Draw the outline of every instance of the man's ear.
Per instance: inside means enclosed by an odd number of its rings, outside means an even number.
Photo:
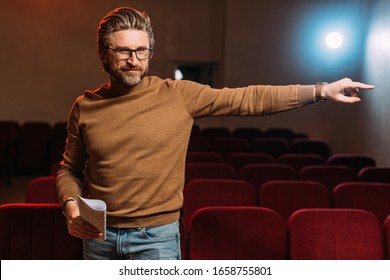
[[[108,60],[107,57],[107,52],[104,50],[99,50],[99,55],[102,62],[102,63],[106,64]]]

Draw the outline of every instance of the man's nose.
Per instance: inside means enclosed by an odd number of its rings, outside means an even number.
[[[134,51],[132,52],[131,53],[128,59],[127,58],[127,62],[133,65],[135,65],[139,63],[139,61],[136,55],[136,52]]]

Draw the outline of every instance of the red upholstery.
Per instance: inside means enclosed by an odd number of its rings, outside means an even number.
[[[62,213],[61,207],[56,204],[6,204],[0,206],[0,223],[1,227],[0,236],[0,259],[44,259],[48,260],[73,259],[82,259],[82,240],[69,235],[67,229],[66,220]]]
[[[269,209],[257,207],[207,207],[199,210],[194,214],[190,222],[190,237],[189,258],[193,260],[202,259],[210,259],[219,260],[226,259],[235,260],[258,259],[284,259],[286,256],[286,231],[281,219],[276,213]]]
[[[18,172],[21,174],[27,173],[40,174],[48,174],[50,168],[49,157],[49,147],[51,136],[51,128],[49,124],[45,122],[27,122],[22,125],[21,132],[21,139],[19,147],[17,166]]]
[[[58,203],[58,197],[56,189],[56,176],[42,176],[44,177],[39,177],[32,180],[28,183],[26,191],[25,202],[28,203]]]
[[[67,123],[65,122],[59,122],[54,125],[52,131],[52,136],[50,144],[50,159],[49,164],[52,165],[60,161],[62,161],[66,143],[67,133]]]
[[[299,178],[295,170],[291,167],[287,165],[283,164],[248,164],[241,168],[238,179],[244,180],[252,184],[256,189],[264,183],[271,180],[294,180]]]
[[[200,152],[188,152],[186,156],[186,163],[206,162],[223,163],[224,163],[224,158],[219,154],[215,152],[204,152],[198,151]]]
[[[328,164],[333,165],[343,165],[348,166],[352,168],[358,173],[363,167],[372,166],[376,166],[376,164],[375,160],[371,157],[367,155],[363,154],[347,153],[341,153],[339,154],[334,154],[329,157],[327,161]]]
[[[222,163],[187,163],[185,167],[185,185],[189,182],[194,179],[236,179],[236,173],[234,169],[230,165]]]
[[[385,248],[386,258],[389,259],[390,259],[390,215],[388,215],[384,222],[383,226],[384,228]]]
[[[230,136],[231,137],[221,138],[217,138],[212,140],[211,145],[212,150],[218,153],[224,157],[222,158],[224,158],[226,162],[227,160],[231,154],[236,153],[247,152],[249,148],[249,144],[246,139],[243,138]]]
[[[295,134],[293,130],[289,128],[282,128],[272,127],[274,128],[269,128],[265,131],[263,135],[264,137],[273,138],[281,138],[285,139],[289,142],[290,142],[295,138]]]
[[[230,137],[231,135],[231,133],[229,129],[225,127],[206,127],[202,129],[202,135],[208,139],[210,141],[217,138],[224,137]]]
[[[350,167],[345,166],[341,165],[316,165],[312,166],[307,166],[302,169],[299,174],[300,179],[305,180],[310,180],[317,181],[323,184],[328,187],[328,189],[332,191],[336,185],[344,182],[357,181],[357,174],[355,170]]]
[[[196,179],[190,182],[189,182],[184,190],[184,203],[182,211],[185,224],[188,225],[191,217],[195,211],[201,208],[209,206],[257,206],[257,201],[255,189],[248,183],[244,181],[238,180],[210,179]]]
[[[196,136],[191,136],[188,144],[187,151],[210,151],[210,145],[208,139],[204,138],[206,137]]]
[[[291,215],[297,210],[305,208],[332,208],[331,192],[325,186],[318,182],[310,181],[294,180],[296,181],[270,181],[263,184],[259,190],[259,206],[266,207],[272,209],[280,215],[283,221],[287,222]]]
[[[334,207],[341,208],[353,208],[366,210],[374,214],[382,224],[385,219],[390,213],[390,183],[364,182],[347,182],[339,185],[333,190],[333,195]]]
[[[358,179],[359,181],[368,182],[381,182],[390,183],[390,167],[381,167],[369,166],[361,169],[358,174]]]
[[[15,165],[15,160],[17,152],[18,142],[20,139],[21,128],[18,122],[12,121],[0,121],[0,177],[4,176],[4,180],[6,184],[11,184],[11,178],[13,174]]]
[[[352,259],[374,260],[384,258],[384,249],[382,229],[381,225],[376,217],[367,211],[355,209],[302,209],[294,213],[291,217],[288,224],[289,232],[289,251],[291,259],[302,259],[306,260],[321,259],[345,260]]]
[[[282,154],[287,153],[289,148],[289,141],[281,137],[261,137],[259,138],[255,138],[251,144],[250,147],[250,151],[256,153],[266,153],[271,155],[275,158],[277,158]]]
[[[325,141],[321,140],[311,139],[305,139],[299,138],[301,139],[295,139],[291,144],[289,151],[289,153],[296,153],[303,154],[301,153],[317,154],[321,156],[325,159],[328,158],[329,154],[329,149],[328,145]]]
[[[278,160],[278,163],[282,164],[286,164],[292,167],[299,173],[301,169],[307,166],[312,165],[323,165],[325,162],[325,160],[321,155],[317,154],[301,154],[288,153],[281,155]]]
[[[254,153],[248,152],[246,153],[234,153],[230,155],[227,161],[229,165],[233,166],[237,173],[238,174],[240,170],[244,165],[256,163],[275,163],[275,160],[273,156],[269,154],[263,153]]]
[[[234,130],[232,134],[234,136],[245,138],[247,141],[252,142],[253,139],[260,137],[264,134],[263,133],[259,128],[254,128],[241,127],[234,129]]]

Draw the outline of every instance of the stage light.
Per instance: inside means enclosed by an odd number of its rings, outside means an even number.
[[[341,47],[343,43],[343,36],[338,32],[331,32],[327,34],[325,40],[327,46],[332,49],[337,49]]]
[[[317,5],[306,8],[297,22],[297,31],[295,34],[294,46],[296,65],[303,71],[309,71],[312,76],[325,77],[330,80],[346,74],[353,77],[358,77],[361,70],[361,66],[365,45],[365,41],[366,21],[364,20],[365,6],[359,1],[350,1],[337,3],[332,1],[332,5]],[[315,69],[312,65],[316,65]]]

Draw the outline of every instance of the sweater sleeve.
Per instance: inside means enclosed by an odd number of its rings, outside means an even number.
[[[81,188],[84,182],[85,172],[84,174],[87,159],[87,155],[79,125],[80,111],[80,103],[83,97],[79,97],[75,102],[71,110],[68,122],[68,135],[63,160],[61,163],[61,167],[57,175],[56,184],[59,201],[62,204],[69,197],[77,197],[81,192]]]
[[[232,88],[214,89],[207,86],[188,81],[177,81],[175,86],[182,102],[187,109],[194,118],[209,116],[221,116],[225,115],[246,116],[261,116],[268,115],[301,107],[307,105],[315,103],[313,96],[314,85],[296,85],[276,86],[262,85],[237,88]]]

